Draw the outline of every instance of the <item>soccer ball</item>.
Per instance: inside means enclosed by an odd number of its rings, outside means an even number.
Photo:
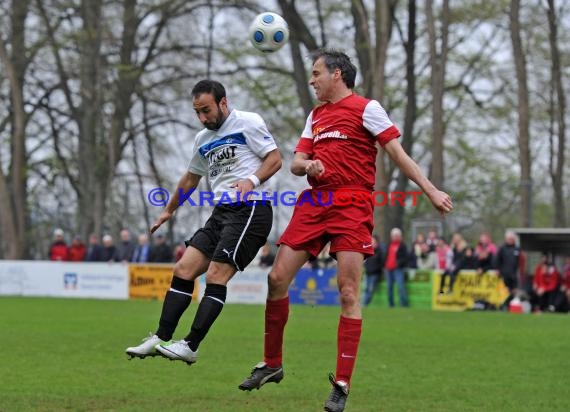
[[[289,30],[286,21],[278,14],[270,12],[265,12],[256,16],[249,28],[249,39],[254,47],[263,52],[270,53],[278,50],[288,41],[289,35]]]

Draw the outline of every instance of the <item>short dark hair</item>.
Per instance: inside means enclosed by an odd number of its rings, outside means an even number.
[[[205,93],[213,95],[216,103],[220,103],[221,99],[226,96],[226,91],[224,87],[220,82],[214,80],[206,79],[198,82],[193,88],[191,92],[192,97],[195,98],[200,95]]]
[[[333,73],[336,68],[340,70],[343,81],[348,88],[352,89],[355,85],[355,80],[357,71],[356,67],[345,53],[332,49],[318,49],[311,54],[314,64],[318,59],[323,58],[324,63],[330,73]]]

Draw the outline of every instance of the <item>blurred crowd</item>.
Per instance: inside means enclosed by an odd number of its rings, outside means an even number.
[[[495,274],[501,278],[509,291],[509,296],[500,309],[506,309],[513,298],[520,298],[530,301],[534,312],[567,312],[570,305],[570,256],[566,256],[562,266],[558,268],[551,253],[544,252],[535,268],[529,274],[526,255],[517,244],[516,233],[507,231],[502,245],[498,246],[493,242],[489,233],[483,232],[475,244],[471,244],[459,233],[453,234],[449,242],[432,229],[426,235],[419,233],[409,247],[404,243],[401,229],[393,228],[388,242],[382,242],[378,236],[373,236],[374,255],[365,260],[363,269],[366,275],[363,299],[365,306],[370,303],[380,282],[384,279],[387,287],[389,307],[395,306],[394,289],[397,289],[398,302],[401,307],[409,306],[405,285],[407,273],[416,269],[438,270],[442,273],[439,289],[440,295],[452,294],[459,271],[472,270],[480,275],[487,272]],[[93,233],[86,244],[78,237],[74,237],[70,244],[66,243],[64,230],[56,229],[49,253],[49,260],[62,261],[157,263],[177,262],[184,253],[185,244],[170,246],[163,235],[154,235],[151,242],[147,234],[139,234],[136,242],[132,240],[130,231],[125,228],[120,231],[119,240],[115,241],[111,235],[105,234],[101,239]],[[304,268],[318,269],[334,267],[337,263],[329,254],[329,243],[317,257],[307,262]],[[264,268],[272,267],[275,258],[274,247],[268,243],[258,251],[256,266]]]
[[[567,312],[570,305],[570,256],[566,256],[560,268],[556,266],[554,256],[547,251],[543,252],[537,265],[533,268],[527,268],[527,255],[519,248],[516,233],[509,231],[505,232],[504,241],[499,247],[493,242],[489,233],[485,232],[481,233],[476,244],[471,244],[459,233],[454,233],[449,243],[434,230],[428,232],[427,236],[421,233],[417,235],[412,245],[408,248],[402,239],[402,232],[396,228],[391,231],[389,243],[382,243],[378,237],[374,237],[375,255],[365,261],[366,285],[364,296],[364,304],[369,304],[380,280],[386,278],[389,305],[394,306],[393,287],[397,286],[400,306],[407,306],[405,282],[405,273],[416,269],[439,270],[442,274],[439,289],[440,295],[452,294],[456,278],[462,270],[472,270],[481,275],[487,272],[500,277],[510,293],[499,309],[507,310],[512,299],[525,300],[529,302],[534,312]]]
[[[167,242],[165,237],[160,234],[153,237],[151,242],[148,235],[143,233],[138,235],[136,242],[132,239],[130,230],[126,229],[120,231],[119,240],[115,241],[111,235],[107,234],[100,238],[95,234],[90,235],[86,245],[79,236],[74,237],[70,244],[66,243],[64,230],[56,229],[53,235],[53,241],[49,250],[49,259],[53,261],[88,262],[121,262],[144,263],[167,263],[179,261],[186,247],[182,244],[177,245],[173,248]]]

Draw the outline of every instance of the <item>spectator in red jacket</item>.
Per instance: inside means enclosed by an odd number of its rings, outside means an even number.
[[[86,247],[79,236],[75,236],[69,249],[69,260],[75,262],[84,261],[86,256]]]
[[[555,266],[547,254],[543,254],[541,261],[536,268],[533,283],[533,289],[536,296],[536,302],[538,311],[547,310],[553,312],[555,311],[554,303],[558,289],[560,280],[560,274]]]
[[[394,307],[393,285],[396,283],[398,289],[400,306],[407,307],[408,305],[407,293],[405,287],[405,274],[404,269],[406,268],[408,259],[408,254],[406,246],[402,239],[402,231],[398,228],[393,228],[390,233],[391,242],[388,246],[385,263],[388,295],[388,302],[390,307]]]
[[[64,231],[59,228],[55,229],[53,234],[54,240],[50,247],[49,254],[49,259],[52,261],[69,261],[69,250],[64,238]]]

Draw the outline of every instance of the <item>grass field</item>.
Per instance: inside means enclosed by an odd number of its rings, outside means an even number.
[[[2,348],[0,352],[0,411],[200,411],[232,412],[283,411],[291,412],[320,411],[330,389],[326,374],[335,368],[338,307],[293,306],[286,331],[284,356],[285,378],[279,385],[271,384],[251,393],[240,392],[236,387],[262,357],[263,306],[228,305],[201,346],[199,362],[192,366],[159,358],[128,361],[123,348],[138,343],[145,334],[154,329],[162,303],[153,301],[112,301],[12,298],[0,298],[0,325]],[[346,411],[565,411],[570,403],[567,390],[570,378],[570,315],[511,315],[503,313],[446,313],[418,310],[371,308],[365,310],[364,330]],[[180,324],[176,339],[186,334],[196,307],[194,302]]]

